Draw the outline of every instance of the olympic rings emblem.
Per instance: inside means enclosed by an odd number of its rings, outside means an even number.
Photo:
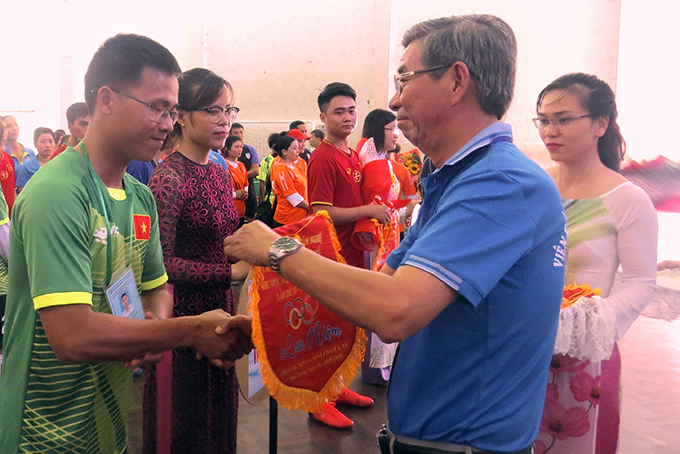
[[[287,302],[284,306],[284,318],[287,324],[291,325],[294,330],[297,330],[302,324],[309,325],[314,321],[314,315],[318,309],[318,304],[314,299],[315,307],[298,297],[294,302]]]

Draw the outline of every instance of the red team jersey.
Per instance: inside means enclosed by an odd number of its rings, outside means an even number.
[[[6,152],[4,146],[0,148],[0,184],[6,201],[8,206],[9,214],[11,217],[11,212],[16,195],[15,175],[14,162],[12,156],[7,152]]]
[[[352,208],[364,205],[361,191],[362,175],[358,154],[353,150],[348,154],[324,140],[313,152],[309,161],[308,174],[308,186],[310,206],[322,206],[324,205],[345,208]],[[341,247],[341,254],[350,265],[357,267],[364,268],[364,252],[353,247],[351,243],[351,235],[356,223],[352,222],[344,225],[335,226]]]

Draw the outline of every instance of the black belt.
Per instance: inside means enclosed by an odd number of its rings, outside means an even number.
[[[415,439],[406,437],[397,436],[391,432],[387,426],[383,425],[378,434],[378,443],[382,454],[533,454],[533,444],[521,450],[508,453],[478,449],[469,445],[462,445],[449,443]]]

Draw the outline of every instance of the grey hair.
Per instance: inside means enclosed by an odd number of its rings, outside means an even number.
[[[421,61],[426,69],[441,65],[451,65],[459,60],[466,64],[473,80],[479,105],[486,114],[493,115],[500,120],[507,111],[513,98],[516,70],[517,44],[513,31],[505,21],[493,15],[460,15],[428,20],[414,25],[403,35],[402,44],[405,48],[413,42],[418,41],[421,48]],[[432,78],[439,79],[445,74],[446,69],[431,72]]]

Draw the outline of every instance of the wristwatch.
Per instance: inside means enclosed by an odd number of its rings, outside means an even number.
[[[289,237],[281,237],[274,241],[270,248],[269,253],[270,268],[281,276],[280,263],[282,259],[298,251],[302,247],[302,243],[295,238]]]

